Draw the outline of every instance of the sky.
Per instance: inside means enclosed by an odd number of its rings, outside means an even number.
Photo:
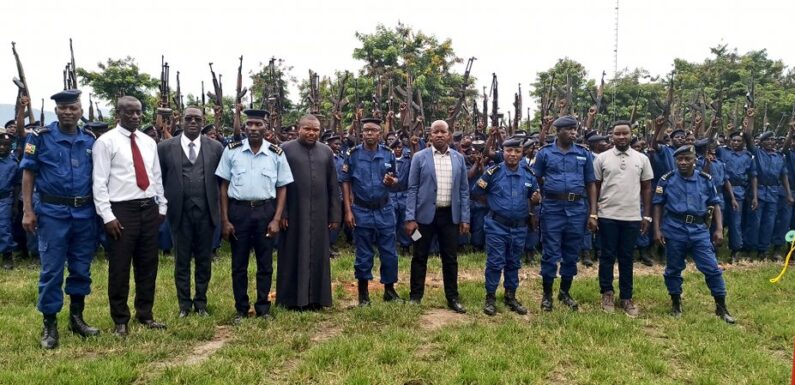
[[[36,108],[45,97],[45,111],[55,107],[48,97],[63,88],[62,71],[69,58],[68,38],[73,38],[77,66],[92,70],[109,58],[134,57],[142,71],[159,78],[161,53],[171,65],[172,90],[179,70],[183,94],[199,94],[202,79],[208,91],[212,86],[208,63],[213,61],[216,72],[224,75],[226,88],[233,87],[239,56],[243,54],[246,73],[273,56],[285,59],[299,79],[307,78],[309,68],[325,76],[336,70],[357,71],[364,63],[352,58],[353,49],[359,46],[355,32],[372,33],[379,23],[391,27],[401,22],[443,40],[450,37],[456,54],[463,59],[476,56],[471,74],[478,79],[477,89],[490,85],[492,72],[499,76],[502,111],[512,111],[512,96],[519,83],[526,94],[537,72],[549,69],[559,58],[568,57],[581,62],[595,80],[604,71],[613,75],[615,34],[616,0],[480,1],[457,0],[345,1],[295,0],[287,1],[228,0],[224,1],[140,0],[135,2],[38,0],[5,1],[0,4],[0,11],[4,16],[0,31],[6,51],[0,57],[0,103],[13,103],[17,92],[11,80],[18,75],[10,43],[16,41]],[[619,0],[618,69],[644,67],[654,75],[670,72],[674,57],[699,62],[710,55],[709,48],[725,43],[741,52],[765,48],[770,58],[783,60],[791,68],[795,63],[794,37],[788,30],[795,10],[795,2],[778,0],[670,0],[663,2]],[[456,70],[463,72],[466,59]],[[525,93],[525,107],[530,102]]]

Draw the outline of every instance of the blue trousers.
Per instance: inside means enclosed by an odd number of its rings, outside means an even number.
[[[742,224],[744,209],[748,203],[743,199],[737,199],[738,209],[734,210],[729,203],[724,215],[725,221],[727,223],[728,233],[728,240],[729,248],[733,251],[737,251],[744,248],[743,235],[743,229]]]
[[[12,219],[13,197],[6,197],[1,199],[0,200],[0,253],[12,252],[16,246],[13,238],[12,227]]]
[[[756,249],[757,251],[762,252],[767,251],[771,244],[778,208],[778,202],[769,202],[759,201],[759,206],[754,217],[756,226],[748,231],[755,231],[757,236]]]
[[[792,219],[793,207],[788,205],[785,197],[781,197],[778,202],[777,212],[774,231],[773,232],[771,243],[775,246],[781,246],[786,243],[785,239],[786,233],[791,229],[795,229],[792,225]]]
[[[396,239],[399,246],[406,248],[411,245],[411,240],[404,230],[405,218],[405,203],[401,204],[394,204],[395,209],[396,225],[395,224]]]
[[[396,246],[395,229],[391,227],[379,229],[356,226],[353,231],[355,246],[355,260],[354,264],[355,276],[356,280],[373,280],[372,269],[374,263],[375,249],[378,249],[381,264],[380,269],[380,282],[384,284],[391,284],[397,282],[398,274],[398,259],[396,251]]]
[[[489,210],[487,207],[478,206],[478,207],[470,207],[470,244],[476,248],[484,248],[484,243],[487,237],[484,227],[484,220]]]
[[[501,277],[504,273],[504,286],[506,290],[517,290],[519,283],[518,273],[521,267],[521,258],[523,253],[527,227],[510,228],[494,221],[489,216],[484,219],[484,225],[486,240],[486,251],[487,257],[485,271],[485,284],[486,292],[491,294],[495,293]]]
[[[44,314],[56,314],[62,309],[64,291],[69,295],[76,295],[87,296],[91,291],[90,264],[92,260],[96,245],[96,227],[97,223],[95,217],[84,219],[58,219],[49,217],[45,215],[38,215],[39,250],[41,261],[41,270],[39,280],[37,309]],[[65,288],[62,288],[65,268],[68,269],[69,274],[66,280]]]
[[[173,246],[171,235],[170,226],[167,219],[161,223],[159,228],[158,237],[158,246],[159,250],[163,251],[167,250],[171,250]]]
[[[581,215],[569,216],[562,214],[546,214],[541,222],[541,235],[543,250],[540,275],[545,278],[556,279],[558,272],[558,264],[560,264],[560,275],[564,278],[573,278],[577,273],[577,263],[586,229],[587,211]]]
[[[690,254],[699,271],[704,274],[706,283],[713,296],[726,296],[726,289],[721,270],[718,265],[714,248],[711,242],[708,231],[705,227],[702,235],[693,236],[686,240],[679,240],[666,238],[666,252],[667,262],[664,274],[664,280],[669,294],[681,294],[683,281],[681,273],[684,269],[686,264],[686,255]]]

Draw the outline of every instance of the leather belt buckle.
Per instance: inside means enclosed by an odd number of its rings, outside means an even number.
[[[688,224],[692,224],[694,221],[695,217],[692,215],[686,215],[685,218],[685,223]]]
[[[567,201],[570,202],[574,202],[576,199],[576,194],[572,193],[569,193],[567,196]]]

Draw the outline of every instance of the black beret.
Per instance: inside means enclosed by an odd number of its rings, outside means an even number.
[[[707,148],[710,142],[710,139],[706,138],[702,139],[700,139],[696,141],[695,141],[694,145],[695,147],[695,151],[700,154],[703,154]]]
[[[455,141],[460,141],[463,137],[464,134],[463,131],[455,131],[452,136]]]
[[[154,129],[155,128],[151,125],[147,125],[141,129],[141,132],[147,133],[148,132]]]
[[[55,101],[56,104],[69,104],[74,103],[78,101],[82,91],[75,89],[69,89],[57,93],[51,96],[51,99]]]
[[[527,132],[524,130],[517,130],[514,132],[514,136],[517,137],[527,137]]]
[[[682,136],[686,135],[686,133],[684,129],[676,129],[672,131],[670,135],[673,139],[674,136],[676,136],[679,134],[684,135]]]
[[[96,130],[107,130],[109,126],[107,123],[99,121],[93,121],[85,123],[85,127],[93,131]]]
[[[685,145],[680,147],[674,152],[673,156],[675,157],[679,155],[687,155],[687,154],[691,155],[695,155],[695,149],[693,145]]]
[[[592,135],[586,139],[590,143],[595,143],[601,141],[606,141],[609,139],[605,136],[603,136],[596,134],[597,135]]]
[[[214,124],[210,123],[212,124],[208,124],[202,128],[201,133],[204,134],[208,133],[211,130],[215,128]]]
[[[248,109],[243,111],[243,112],[248,118],[259,119],[265,120],[269,115],[269,112],[265,110],[253,109]]]
[[[374,123],[378,125],[382,124],[382,120],[378,118],[372,117],[365,117],[367,118],[362,118],[360,121],[362,125],[366,124],[367,123]]]
[[[578,123],[576,119],[569,115],[564,116],[560,117],[553,122],[553,126],[557,128],[577,127]]]
[[[341,139],[340,135],[333,133],[329,135],[324,139],[324,142],[329,142],[333,140],[339,140]]]
[[[774,133],[771,131],[766,131],[761,134],[760,133],[759,140],[761,141],[774,137]]]
[[[738,130],[738,131],[731,132],[729,135],[730,138],[732,138],[736,136],[742,136],[743,131]]]
[[[16,120],[14,119],[7,121],[4,126],[4,128],[8,128],[10,125],[15,124],[16,124]]]
[[[523,138],[514,136],[506,140],[502,143],[502,147],[505,148],[517,148],[521,147],[523,142]]]
[[[539,142],[535,139],[531,138],[530,139],[526,139],[523,144],[523,148],[527,148]]]
[[[639,140],[639,138],[637,137],[633,137],[630,142],[630,145],[632,145],[636,144]]]

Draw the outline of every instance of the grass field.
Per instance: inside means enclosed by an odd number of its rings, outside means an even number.
[[[483,254],[467,254],[460,257],[460,292],[469,312],[461,316],[445,310],[438,257],[430,260],[429,286],[422,306],[382,303],[379,291],[371,294],[373,305],[365,309],[353,308],[356,293],[350,251],[332,262],[335,304],[332,309],[318,312],[294,312],[275,308],[275,321],[247,320],[237,328],[230,325],[234,312],[231,292],[230,259],[224,254],[214,265],[209,295],[210,317],[178,319],[173,274],[173,259],[162,258],[155,309],[156,318],[169,324],[167,331],[152,331],[131,323],[131,335],[124,341],[112,336],[107,301],[107,264],[102,260],[93,263],[94,293],[87,298],[86,321],[102,329],[102,336],[84,341],[67,331],[67,310],[60,314],[61,347],[45,352],[38,345],[42,318],[35,308],[38,269],[34,264],[23,264],[13,271],[0,271],[0,384],[500,384],[789,384],[793,356],[795,273],[788,274],[779,285],[767,281],[779,272],[780,265],[758,263],[727,267],[728,305],[739,324],[727,325],[713,315],[714,305],[701,275],[690,264],[685,277],[684,316],[678,320],[666,315],[670,305],[659,268],[636,267],[635,298],[642,315],[633,320],[618,312],[609,316],[600,310],[596,268],[582,270],[571,292],[580,303],[580,313],[571,313],[556,302],[553,313],[540,313],[540,286],[536,266],[523,267],[519,298],[530,310],[528,317],[511,314],[501,303],[502,290],[498,291],[499,314],[493,318],[483,315]],[[409,258],[401,258],[399,292],[407,298]]]

